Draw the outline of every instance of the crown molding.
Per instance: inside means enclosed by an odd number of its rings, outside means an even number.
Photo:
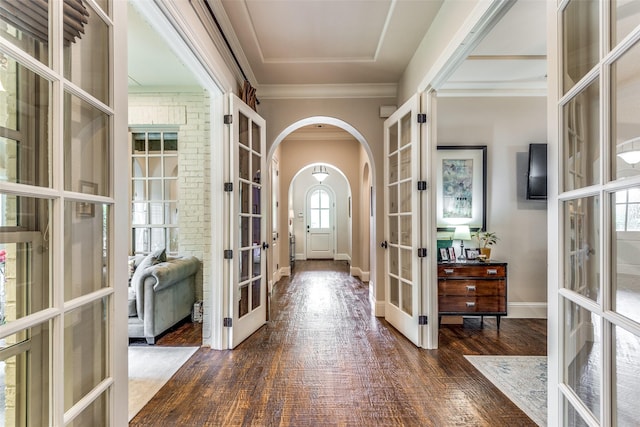
[[[516,83],[508,82],[462,82],[448,83],[442,88],[437,91],[438,97],[547,97],[547,88],[546,81],[539,82],[530,82],[526,83],[520,82]]]
[[[304,99],[349,98],[391,98],[395,99],[397,96],[397,84],[393,83],[382,83],[378,84],[302,84],[298,85],[274,84],[269,84],[259,85],[257,89],[257,93],[260,99]]]

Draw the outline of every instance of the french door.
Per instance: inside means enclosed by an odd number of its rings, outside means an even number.
[[[228,315],[225,325],[229,328],[228,345],[233,349],[266,322],[267,306],[266,245],[266,199],[268,193],[264,189],[265,169],[265,121],[254,111],[234,95],[230,95],[230,129],[229,136],[230,171],[231,180],[227,184],[229,208],[229,226],[227,232],[229,250],[225,256],[230,261],[231,267],[227,269],[227,278],[230,285]]]
[[[419,97],[416,95],[401,107],[384,122],[385,161],[384,198],[385,240],[381,243],[385,250],[385,319],[416,345],[420,347],[422,342],[419,325],[423,281],[421,265],[419,258],[420,224],[420,203],[418,191],[418,182],[420,174],[420,139],[418,121]]]

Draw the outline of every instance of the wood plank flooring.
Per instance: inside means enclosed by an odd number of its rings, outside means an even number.
[[[465,325],[443,325],[440,329],[440,348],[436,350],[419,350],[382,319],[371,316],[367,285],[348,275],[347,263],[327,261],[297,262],[293,277],[281,280],[275,288],[271,306],[271,321],[233,351],[217,351],[202,347],[190,359],[132,421],[129,426],[462,426],[535,426],[532,421],[465,360],[464,354],[546,355],[546,322],[542,320],[503,319],[498,333],[494,319],[486,318],[482,329],[479,319],[465,320]]]

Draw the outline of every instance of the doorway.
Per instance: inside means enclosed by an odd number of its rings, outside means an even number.
[[[316,185],[307,191],[306,204],[306,259],[333,259],[335,242],[334,238],[335,206],[335,196],[330,188],[325,185]]]

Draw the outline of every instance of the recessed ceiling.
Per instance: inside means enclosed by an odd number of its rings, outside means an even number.
[[[221,0],[224,12],[257,80],[257,85],[286,84],[344,84],[367,83],[396,83],[399,79],[442,5],[442,0],[417,1],[309,0],[303,1],[281,0]]]

